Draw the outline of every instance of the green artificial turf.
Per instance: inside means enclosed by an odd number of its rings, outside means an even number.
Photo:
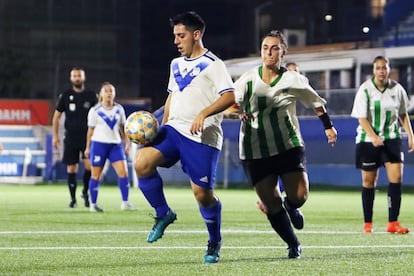
[[[131,188],[130,199],[137,207],[138,211],[120,211],[120,192],[116,186],[101,186],[98,202],[105,213],[91,213],[83,206],[79,195],[77,209],[67,208],[69,201],[67,188],[64,184],[27,186],[0,185],[0,275],[217,275],[413,275],[414,241],[412,233],[404,235],[389,234],[385,232],[387,220],[387,203],[386,192],[379,190],[376,196],[374,215],[375,232],[371,234],[362,234],[363,224],[359,189],[330,189],[318,188],[312,189],[309,199],[301,209],[305,216],[305,229],[296,232],[303,246],[302,258],[298,260],[288,260],[286,246],[271,228],[265,216],[256,207],[257,195],[251,190],[216,190],[223,204],[222,223],[223,244],[220,263],[211,265],[201,264],[208,238],[204,223],[199,213],[197,205],[189,188],[166,188],[166,196],[170,205],[178,214],[178,220],[166,229],[164,237],[151,245],[146,242],[146,235],[153,225],[152,211],[139,190]],[[400,220],[402,225],[414,229],[414,195],[406,192],[403,196]]]

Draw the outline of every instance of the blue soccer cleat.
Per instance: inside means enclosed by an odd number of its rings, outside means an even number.
[[[221,242],[215,243],[213,243],[209,241],[207,247],[206,253],[205,253],[203,262],[204,264],[208,264],[217,263],[219,260],[220,256]]]
[[[299,230],[304,228],[304,216],[300,210],[295,208],[291,208],[288,203],[285,197],[285,201],[284,199],[283,204],[288,214],[292,224],[295,228]]]
[[[152,229],[149,233],[147,237],[147,243],[151,243],[156,241],[162,237],[167,226],[172,223],[177,219],[177,216],[175,212],[174,212],[170,209],[165,216],[160,218],[156,217],[155,220],[155,224],[154,224]]]

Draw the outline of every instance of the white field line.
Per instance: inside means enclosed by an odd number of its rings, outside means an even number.
[[[205,247],[189,246],[149,246],[121,246],[117,247],[99,246],[80,247],[76,246],[71,247],[65,246],[61,247],[57,246],[51,247],[0,247],[0,251],[11,250],[151,250],[160,249],[167,250],[184,249],[189,250],[198,249],[202,249]],[[130,233],[134,234],[139,233],[147,233],[149,230],[89,230],[81,231],[77,230],[75,231],[0,231],[0,235],[53,235],[94,234],[123,233]],[[372,249],[377,248],[414,248],[414,245],[354,245],[330,246],[308,245],[303,248],[322,249],[340,249],[363,248],[368,248]],[[298,233],[305,234],[354,235],[358,235],[362,234],[361,232],[343,231],[298,231]],[[224,249],[232,250],[249,249],[255,249],[259,250],[268,249],[285,249],[287,246],[223,246]],[[232,230],[228,229],[221,232],[224,234],[269,234],[274,235],[274,231],[250,230]],[[168,234],[205,234],[206,230],[169,230]],[[369,235],[384,234],[390,234],[386,232],[377,232]]]
[[[0,247],[0,251],[13,250],[17,251],[32,250],[99,250],[184,250],[205,249],[205,247],[195,246],[138,246],[134,247],[128,246],[129,247],[121,246],[100,246],[102,247],[92,246],[88,247],[88,246],[81,247],[75,246],[70,247],[66,246],[56,246],[54,247]],[[414,245],[377,245],[373,246],[369,245],[357,245],[353,246],[349,245],[337,246],[325,246],[310,245],[306,246],[303,246],[303,248],[308,249],[346,249],[367,248],[372,249],[377,248],[414,248]],[[222,249],[229,250],[251,249],[262,250],[286,249],[286,246],[223,246]]]
[[[42,235],[67,235],[90,234],[114,234],[129,233],[133,234],[135,233],[140,234],[144,233],[147,234],[149,230],[77,230],[69,231],[65,230],[59,231],[60,230],[48,231],[42,231],[0,231],[0,235],[31,235],[35,234]],[[329,231],[323,230],[319,231],[315,230],[311,231],[302,231],[300,230],[295,232],[298,234],[312,234],[335,235],[348,235],[363,234],[362,231]],[[242,230],[222,229],[221,233],[224,234],[275,234],[274,230]],[[171,234],[182,234],[186,235],[199,234],[206,234],[206,230],[168,230],[167,232]],[[385,231],[383,232],[375,232],[371,234],[364,234],[367,235],[371,235],[384,234],[391,235]],[[408,233],[408,235],[412,235],[412,233]]]

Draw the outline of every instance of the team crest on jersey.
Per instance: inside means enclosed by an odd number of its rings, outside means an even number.
[[[201,70],[197,65],[196,68],[195,66],[191,72],[190,71],[190,76],[196,76],[200,74]]]

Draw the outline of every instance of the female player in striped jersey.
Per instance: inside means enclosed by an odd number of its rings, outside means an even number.
[[[287,51],[287,44],[285,38],[281,32],[274,30],[263,37],[261,48],[262,65],[254,68],[243,74],[235,83],[236,91],[236,102],[239,108],[238,110],[227,110],[226,114],[232,117],[238,113],[242,121],[240,132],[240,156],[246,174],[267,211],[266,215],[272,227],[288,245],[289,250],[288,258],[300,258],[302,249],[297,237],[292,228],[291,223],[303,222],[303,217],[298,208],[303,205],[308,196],[309,186],[305,165],[305,151],[296,114],[296,101],[299,101],[307,107],[313,108],[323,123],[328,142],[334,144],[337,137],[337,133],[325,109],[325,100],[320,97],[309,84],[307,78],[294,71],[290,71],[281,66],[283,58]],[[279,175],[282,180],[286,194],[283,205],[280,192],[276,187]]]
[[[408,102],[407,93],[401,85],[393,80],[389,79],[390,68],[388,58],[378,55],[373,62],[373,78],[362,83],[355,97],[352,116],[358,119],[359,123],[356,139],[356,167],[361,169],[362,183],[362,203],[364,218],[363,233],[373,233],[372,219],[373,215],[373,207],[378,176],[379,166],[385,166],[389,183],[388,188],[388,217],[387,232],[402,234],[408,233],[409,229],[401,226],[398,220],[401,202],[401,186],[403,171],[403,158],[400,122],[408,137],[408,152],[414,152],[413,133],[407,112]]]
[[[115,94],[115,87],[108,82],[104,82],[99,93],[100,102],[88,111],[88,125],[87,142],[85,151],[85,155],[89,157],[91,164],[91,178],[89,183],[90,195],[90,212],[101,212],[103,211],[97,204],[99,184],[102,172],[106,159],[109,159],[118,177],[118,183],[122,198],[121,210],[135,210],[136,208],[128,201],[129,193],[129,185],[128,172],[125,152],[127,152],[130,144],[128,138],[124,133],[124,124],[126,120],[125,112],[123,108],[120,104],[114,102]]]

